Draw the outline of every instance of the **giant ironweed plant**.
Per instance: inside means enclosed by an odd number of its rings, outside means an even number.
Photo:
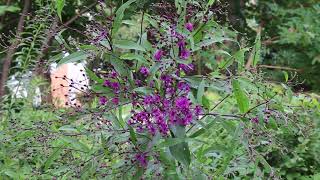
[[[49,124],[45,118],[28,125],[37,132],[26,131],[34,138],[20,146],[22,155],[36,157],[31,161],[29,157],[22,162],[29,164],[24,173],[35,177],[61,179],[79,178],[86,179],[92,178],[139,179],[168,179],[265,178],[280,179],[279,169],[272,167],[272,152],[276,151],[285,154],[286,149],[279,139],[283,132],[296,131],[308,135],[308,128],[303,129],[300,120],[301,116],[307,117],[308,121],[318,114],[319,103],[313,99],[305,96],[296,96],[287,85],[267,82],[262,72],[256,71],[256,66],[261,60],[261,44],[259,31],[253,47],[245,47],[236,40],[237,33],[217,23],[212,5],[214,1],[202,4],[191,1],[178,1],[174,4],[166,3],[152,3],[150,13],[144,12],[134,14],[135,19],[139,19],[138,24],[137,38],[133,40],[122,39],[121,30],[123,20],[126,10],[138,1],[129,0],[117,9],[114,15],[106,10],[107,7],[101,0],[98,5],[100,13],[94,14],[93,18],[86,26],[86,31],[81,34],[82,40],[70,37],[68,43],[63,38],[63,32],[58,33],[56,37],[61,46],[71,54],[59,60],[58,64],[71,63],[87,60],[87,67],[83,76],[90,79],[90,87],[67,77],[56,77],[68,81],[68,88],[75,88],[81,92],[81,103],[67,103],[74,108],[56,111],[58,118],[50,114]],[[11,139],[24,138],[8,134],[3,144],[9,143]],[[245,67],[246,57],[251,58],[250,69]],[[39,155],[29,150],[38,148],[43,151]],[[307,115],[305,109],[313,109]],[[52,58],[63,57],[63,53]],[[9,119],[4,126],[9,127]],[[100,16],[107,17],[101,20]]]

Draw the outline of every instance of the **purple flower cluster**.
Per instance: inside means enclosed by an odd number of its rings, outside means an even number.
[[[113,71],[112,71],[108,74],[107,78],[103,83],[104,86],[108,87],[113,90],[113,92],[115,95],[115,97],[111,99],[112,104],[117,105],[119,104],[119,96],[121,89],[121,85],[118,81],[118,76],[117,72]],[[101,105],[105,105],[107,102],[107,98],[103,96],[99,98],[99,101]]]
[[[160,79],[162,84],[163,94],[157,93],[146,95],[136,101],[135,105],[137,110],[140,106],[142,110],[138,111],[133,111],[132,117],[128,123],[137,129],[139,133],[147,132],[154,136],[158,132],[163,136],[168,136],[170,125],[176,125],[187,126],[201,114],[202,110],[200,106],[194,106],[187,96],[190,90],[188,83],[174,79],[173,76],[167,75],[162,75]]]
[[[157,50],[154,55],[154,58],[158,61],[160,61],[161,60],[163,55],[164,55],[164,51],[162,50]]]
[[[190,55],[190,51],[186,48],[186,43],[184,39],[182,39],[177,43],[179,50],[179,57],[182,59],[188,59]]]
[[[146,167],[148,163],[147,160],[147,154],[145,153],[139,153],[135,155],[135,159],[138,163],[140,167]]]
[[[191,31],[189,32],[193,31],[193,27],[194,28],[192,23],[189,22],[185,24],[185,28],[189,31]]]
[[[149,74],[149,69],[147,67],[143,66],[140,68],[140,73],[145,76],[148,76]]]

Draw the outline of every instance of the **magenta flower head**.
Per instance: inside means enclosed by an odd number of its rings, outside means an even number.
[[[148,76],[149,74],[149,69],[146,67],[142,66],[140,69],[140,73],[145,76]]]
[[[161,49],[159,50],[157,50],[154,55],[154,58],[158,61],[160,61],[164,53]]]
[[[184,97],[179,97],[175,102],[176,107],[180,109],[188,109],[190,105],[190,102],[188,98]]]
[[[193,31],[193,24],[189,22],[185,24],[185,28],[189,31],[191,31],[189,32]]]
[[[103,84],[105,86],[110,87],[112,83],[110,82],[112,81],[106,80],[105,80]]]
[[[107,102],[107,98],[104,96],[103,96],[99,98],[99,102],[101,105],[105,105]]]
[[[138,163],[139,163],[140,167],[146,167],[148,163],[147,160],[147,154],[145,153],[139,153],[135,155],[135,158]]]
[[[119,98],[116,97],[112,99],[112,103],[114,103],[116,105],[120,104],[119,103]]]
[[[186,60],[184,59],[188,59],[190,55],[190,51],[186,49],[183,49],[180,53],[180,58]]]
[[[257,124],[259,123],[259,121],[258,117],[255,117],[251,119],[251,122]]]

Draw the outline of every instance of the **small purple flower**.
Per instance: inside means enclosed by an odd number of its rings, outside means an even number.
[[[120,98],[116,97],[112,99],[112,103],[116,105],[120,104],[119,103],[119,99]]]
[[[114,79],[118,76],[117,72],[116,71],[113,71],[110,73],[110,77]]]
[[[135,155],[135,158],[138,163],[139,163],[140,167],[146,167],[147,165],[147,154],[145,153],[139,153]]]
[[[149,74],[149,69],[147,67],[143,66],[140,68],[140,73],[145,76],[148,76]]]
[[[202,109],[201,106],[197,105],[194,110],[195,115],[198,116],[204,111]]]
[[[101,105],[105,105],[107,102],[107,98],[104,96],[103,96],[99,98],[99,102]]]
[[[185,59],[184,60],[189,58],[190,54],[190,51],[186,49],[182,49],[180,52],[179,58],[180,57],[181,59]]]
[[[148,128],[150,134],[154,136],[156,133],[156,129],[151,123],[147,125],[147,129]]]
[[[164,99],[163,102],[162,102],[164,107],[167,108],[170,106],[170,101],[168,99]]]
[[[145,96],[143,102],[144,105],[148,105],[153,103],[153,98],[150,94],[150,96]]]
[[[189,22],[185,24],[185,28],[189,31],[191,31],[189,32],[193,31],[193,24]]]
[[[161,49],[159,50],[157,50],[154,55],[154,58],[158,61],[160,61],[164,53]]]
[[[109,87],[111,86],[111,82],[109,80],[105,80],[103,85]]]
[[[255,118],[251,118],[251,122],[257,124],[259,123],[259,121],[258,117],[253,117]]]
[[[149,84],[149,87],[153,88],[155,85],[155,81],[153,80],[151,80]]]
[[[135,79],[135,85],[140,86],[141,86],[142,83],[141,80],[137,79],[136,81]]]
[[[177,46],[178,44],[179,52],[179,56],[181,59],[185,59],[189,58],[190,54],[190,51],[186,49],[185,44],[186,46],[186,42],[182,39],[183,40],[178,41]]]
[[[190,87],[187,83],[183,82],[178,82],[177,87],[180,91],[184,91],[189,92],[190,91]]]
[[[188,98],[184,97],[178,97],[180,98],[176,99],[175,104],[177,108],[182,109],[188,109],[190,104],[190,102]]]
[[[186,73],[192,72],[194,70],[194,66],[191,62],[190,64],[185,65],[187,64],[179,64],[178,67],[184,71]]]
[[[112,82],[110,86],[111,86],[111,88],[115,90],[119,90],[120,88],[120,84],[117,82]]]
[[[179,48],[179,50],[181,50],[185,48],[185,41],[184,40],[180,40],[180,42],[179,40],[177,44]]]

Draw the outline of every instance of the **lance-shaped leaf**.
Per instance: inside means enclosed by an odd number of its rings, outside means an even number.
[[[240,112],[243,113],[247,112],[249,108],[249,100],[245,92],[241,86],[240,87],[240,82],[237,80],[235,79],[232,81],[233,93],[236,99]]]
[[[114,36],[118,31],[121,25],[124,15],[125,10],[133,3],[137,0],[130,0],[128,1],[121,6],[120,6],[116,12],[115,18],[113,23],[112,30],[112,35]]]
[[[58,66],[62,65],[63,64],[75,62],[78,62],[86,59],[87,58],[87,54],[83,51],[78,51],[76,52],[75,52],[65,57],[58,62]]]

